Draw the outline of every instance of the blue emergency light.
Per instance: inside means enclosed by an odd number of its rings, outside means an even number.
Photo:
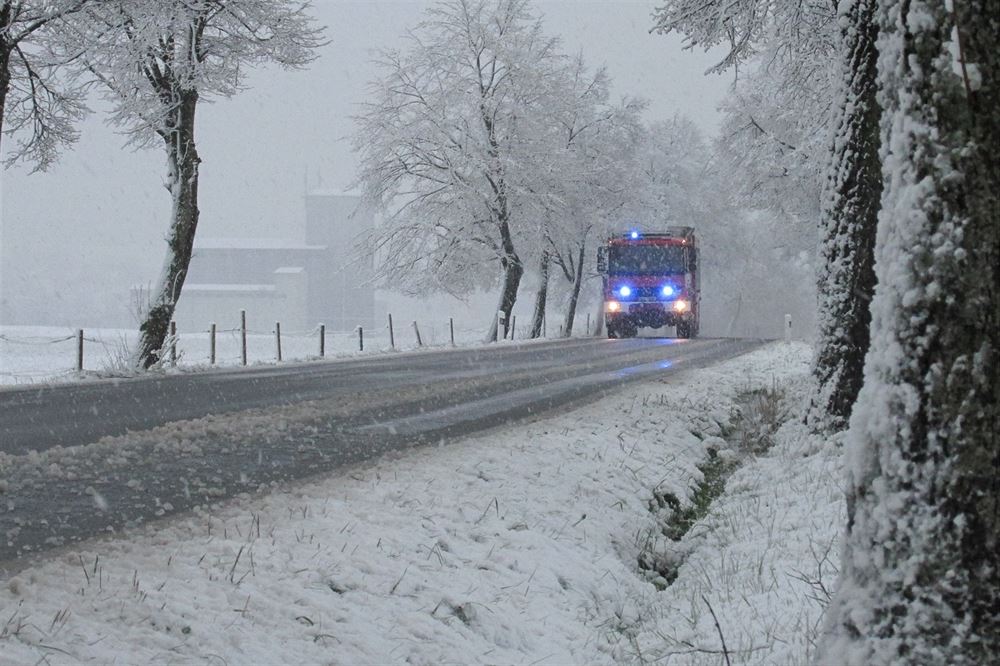
[[[640,235],[638,231],[636,230],[632,230],[629,235],[631,239],[636,240],[634,239],[638,239]]]

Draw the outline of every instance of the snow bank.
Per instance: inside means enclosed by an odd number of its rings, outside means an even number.
[[[777,344],[718,366],[672,376],[668,381],[632,385],[616,395],[557,417],[518,425],[435,447],[413,450],[265,495],[250,495],[153,525],[122,538],[92,541],[79,548],[66,549],[7,580],[0,595],[0,662],[15,664],[134,661],[257,663],[607,663],[663,657],[686,646],[718,650],[717,634],[700,594],[712,603],[735,661],[803,661],[808,651],[807,631],[820,614],[808,578],[817,566],[809,548],[820,554],[840,531],[837,459],[824,451],[803,456],[803,433],[788,425],[772,454],[749,464],[731,479],[732,491],[689,534],[691,553],[675,584],[662,593],[637,572],[637,559],[657,519],[647,510],[655,488],[687,501],[702,475],[698,467],[730,421],[739,391],[806,374],[809,349]],[[688,650],[684,661],[720,657]]]

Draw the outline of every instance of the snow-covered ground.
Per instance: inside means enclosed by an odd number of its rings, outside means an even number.
[[[0,326],[0,384],[23,384],[72,380],[80,377],[119,374],[124,370],[127,350],[134,347],[137,337],[135,329],[84,329],[84,374],[76,373],[77,349],[76,329],[36,326]],[[178,333],[177,364],[180,369],[204,368],[210,366],[210,335],[208,331],[182,331]],[[286,361],[317,358],[319,354],[319,328],[309,331],[281,330],[282,359]],[[247,335],[248,364],[275,363],[277,354],[276,336],[273,331],[257,331]],[[239,331],[234,329],[219,329],[216,336],[216,366],[235,366],[241,364],[241,343]],[[357,332],[325,332],[325,355],[343,356],[361,353]],[[426,346],[450,345],[450,326],[445,322],[425,322],[419,325],[422,344]],[[377,353],[391,349],[387,325],[370,330],[364,329],[364,353]],[[393,343],[396,349],[412,349],[418,347],[412,322],[396,322]],[[480,344],[486,330],[455,328],[456,345]]]
[[[471,663],[722,663],[724,647],[732,663],[801,663],[807,660],[825,596],[835,577],[842,511],[839,450],[806,434],[792,412],[766,455],[748,457],[709,512],[678,543],[661,536],[665,511],[650,512],[654,497],[671,494],[686,505],[695,493],[711,449],[731,458],[738,447],[719,438],[731,428],[740,393],[778,385],[793,405],[804,393],[810,351],[805,345],[776,344],[726,363],[628,387],[620,393],[562,415],[511,426],[436,447],[412,450],[264,494],[248,495],[118,537],[63,550],[6,580],[0,594],[0,662],[14,664],[98,662],[416,664]],[[661,591],[637,565],[641,553],[650,548],[679,562],[676,581]]]

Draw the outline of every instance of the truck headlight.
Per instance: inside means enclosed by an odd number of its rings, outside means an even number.
[[[676,300],[673,305],[673,309],[677,312],[682,313],[687,311],[689,307],[688,301],[684,300]]]
[[[616,312],[620,311],[621,307],[620,303],[616,301],[609,301],[606,305],[606,310],[609,312]]]

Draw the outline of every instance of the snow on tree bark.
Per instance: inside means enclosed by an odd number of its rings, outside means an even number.
[[[875,0],[855,0],[841,3],[841,89],[820,227],[822,236],[821,251],[823,262],[818,283],[818,336],[814,369],[817,385],[809,413],[810,424],[816,429],[844,429],[863,381],[864,359],[869,347],[870,303],[875,284],[874,263],[874,244],[882,189],[879,138],[880,107],[876,98],[877,74]]]
[[[1000,649],[1000,562],[998,538],[1000,515],[1000,212],[997,202],[1000,180],[1000,54],[995,42],[1000,30],[1000,4],[995,0],[938,3],[912,0],[886,0],[879,5],[879,65],[884,191],[876,244],[876,287],[872,308],[872,341],[865,367],[865,381],[851,419],[848,437],[848,521],[841,580],[830,609],[818,663],[889,664],[981,664],[995,662]]]
[[[197,153],[194,135],[198,94],[194,89],[178,93],[179,103],[170,109],[168,126],[174,128],[163,135],[168,165],[167,188],[172,198],[171,226],[168,238],[168,251],[164,266],[148,305],[144,320],[140,325],[140,338],[132,359],[133,366],[147,368],[160,361],[160,352],[169,332],[169,326],[184,284],[192,256],[199,215],[198,202],[198,171],[200,159]]]

